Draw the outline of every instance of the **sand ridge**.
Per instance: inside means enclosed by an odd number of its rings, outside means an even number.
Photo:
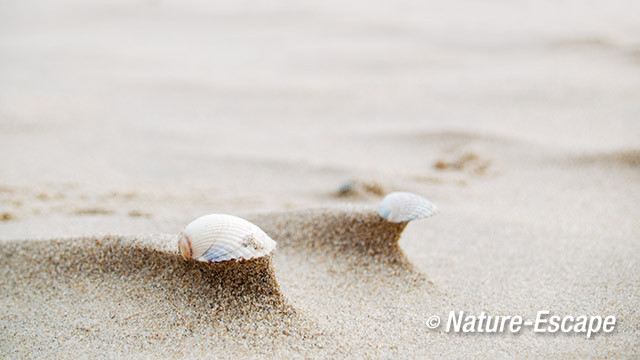
[[[21,338],[35,343],[37,348],[67,357],[93,353],[97,349],[107,349],[111,355],[126,356],[160,346],[171,356],[187,356],[206,352],[206,346],[222,346],[233,343],[252,348],[251,342],[262,340],[276,343],[283,333],[299,333],[298,327],[309,326],[283,301],[274,277],[270,256],[247,261],[212,264],[183,260],[175,250],[175,236],[154,235],[146,237],[114,237],[80,238],[34,242],[10,242],[2,244],[2,289],[5,318],[18,326],[8,326],[2,349],[6,356],[12,347],[21,344],[11,340]],[[19,325],[37,323],[37,327],[30,330]],[[205,345],[189,339],[211,339]],[[59,312],[62,304],[72,312]]]
[[[206,263],[184,260],[177,252],[177,235],[150,235],[146,236],[109,236],[33,241],[8,241],[1,244],[3,302],[6,306],[4,319],[31,322],[52,317],[55,321],[38,325],[34,343],[62,356],[69,355],[76,341],[89,335],[94,346],[118,353],[139,348],[130,341],[140,342],[140,349],[161,346],[172,356],[201,355],[207,346],[219,346],[204,333],[225,342],[252,348],[257,340],[268,354],[278,343],[291,345],[294,337],[296,346],[321,349],[330,344],[327,354],[342,348],[340,338],[325,330],[310,316],[296,310],[281,292],[276,278],[271,255],[253,260]],[[279,247],[295,249],[306,248],[334,255],[337,261],[346,262],[367,272],[379,274],[371,265],[391,268],[390,277],[407,272],[417,276],[396,243],[407,223],[389,223],[371,210],[339,209],[318,209],[257,216],[258,222],[280,242]],[[23,336],[27,329],[6,324],[11,335],[7,339]],[[62,304],[79,311],[61,314],[54,309]],[[190,338],[200,342],[197,346],[190,343]],[[8,342],[2,349],[12,349]],[[140,326],[147,330],[138,333]]]

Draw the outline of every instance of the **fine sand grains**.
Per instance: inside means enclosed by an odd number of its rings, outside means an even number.
[[[161,352],[171,356],[204,356],[210,351],[218,351],[217,357],[266,354],[312,354],[318,350],[325,356],[347,349],[355,343],[331,324],[322,323],[313,309],[297,311],[281,293],[275,274],[271,256],[242,262],[205,263],[183,260],[176,251],[176,236],[152,235],[140,237],[93,237],[30,242],[19,241],[5,242],[1,245],[3,324],[6,336],[2,347],[4,354],[23,353],[27,345],[36,357],[47,354],[66,357],[101,353],[116,356]],[[389,223],[372,211],[353,209],[329,209],[255,216],[257,223],[276,236],[285,252],[295,251],[303,264],[298,270],[305,273],[304,260],[319,255],[341,267],[347,278],[357,276],[359,284],[340,294],[384,291],[405,292],[426,280],[416,272],[399,249],[397,242],[407,223]],[[369,345],[361,344],[358,352],[365,354]],[[319,281],[328,294],[334,290]],[[348,308],[350,300],[337,296]],[[334,319],[342,318],[337,307]]]
[[[303,319],[282,300],[269,257],[242,262],[229,262],[213,264],[182,260],[175,250],[175,237],[157,236],[139,238],[111,237],[74,239],[34,242],[8,242],[1,245],[2,338],[0,347],[5,357],[14,353],[22,357],[60,356],[64,358],[102,355],[115,357],[157,353],[161,348],[163,356],[203,356],[210,351],[226,349],[220,356],[237,354],[247,356],[275,351],[286,354],[293,337],[298,346],[311,350],[318,340],[311,323]]]

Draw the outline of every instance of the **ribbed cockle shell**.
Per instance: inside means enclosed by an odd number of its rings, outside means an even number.
[[[182,255],[186,260],[193,259],[205,262],[220,262],[234,260],[247,260],[264,256],[272,252],[276,246],[276,242],[269,237],[262,229],[248,221],[235,216],[223,214],[213,214],[200,217],[187,225],[180,235],[178,245]]]
[[[406,222],[435,215],[438,211],[435,205],[420,196],[406,192],[395,192],[387,195],[383,200],[379,208],[379,215],[387,220],[391,222]]]

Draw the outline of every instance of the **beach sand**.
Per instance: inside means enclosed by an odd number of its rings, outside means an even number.
[[[640,354],[640,111],[640,45],[637,1],[620,0],[586,5],[580,3],[354,2],[230,4],[191,1],[0,3],[0,358],[252,358],[637,358]],[[191,220],[208,213],[236,214],[258,225],[279,244],[272,256],[243,262],[204,264],[182,260],[176,244],[178,234]],[[457,334],[429,328],[426,320],[435,314],[446,320],[449,311],[534,318],[541,309],[559,315],[616,315],[616,330],[607,334],[538,334],[526,328],[517,334]],[[441,211],[434,217],[399,225],[386,222],[375,213],[385,193],[408,190],[431,200]]]

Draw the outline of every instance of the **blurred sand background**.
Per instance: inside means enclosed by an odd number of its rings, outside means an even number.
[[[312,354],[348,354],[349,340],[359,356],[460,357],[483,354],[488,357],[583,356],[637,357],[640,352],[640,43],[640,4],[636,1],[543,1],[287,2],[106,1],[0,2],[0,238],[3,242],[105,234],[176,234],[191,220],[205,213],[222,212],[263,217],[317,207],[343,207],[345,202],[374,207],[388,191],[404,190],[422,194],[442,209],[436,218],[410,224],[400,242],[402,250],[435,290],[401,296],[389,290],[397,305],[381,302],[374,275],[333,264],[326,254],[284,246],[274,257],[276,276],[287,300],[314,330],[328,339]],[[587,340],[580,336],[541,336],[526,332],[520,335],[464,336],[428,331],[420,321],[450,310],[531,316],[543,308],[559,314],[617,315],[619,323],[616,333]],[[65,354],[72,346],[53,330],[41,338],[26,335],[48,324],[22,321],[18,315],[46,299],[32,292],[27,302],[12,282],[4,281],[0,322],[0,355],[26,357],[36,345],[46,354]],[[272,351],[283,356],[304,355],[313,345],[293,339]],[[120,356],[123,348],[97,340],[103,353]],[[147,355],[163,354],[163,346],[152,342],[145,350]],[[2,276],[14,276],[7,259],[2,259]],[[351,190],[341,196],[338,190],[347,183]],[[84,332],[72,340],[82,344]],[[354,286],[363,277],[371,280]]]

